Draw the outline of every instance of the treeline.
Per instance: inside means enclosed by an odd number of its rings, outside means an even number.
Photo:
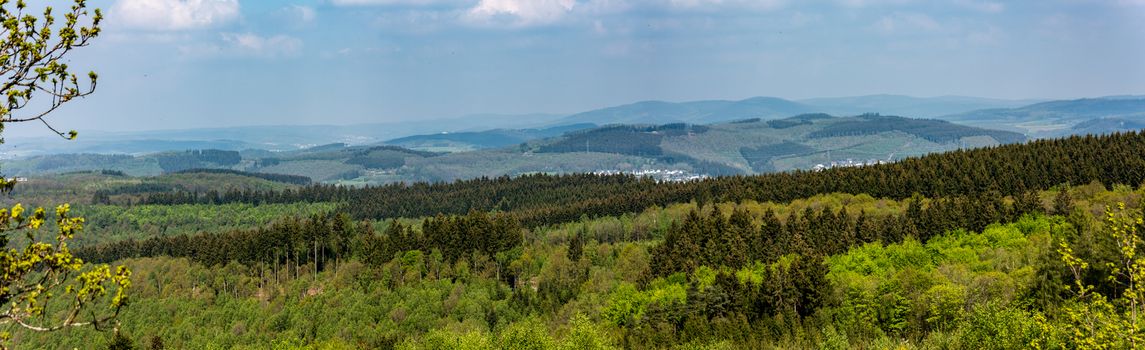
[[[898,131],[914,135],[936,143],[947,143],[957,141],[963,137],[976,136],[989,136],[1004,144],[1022,142],[1026,140],[1024,135],[1013,132],[985,129],[955,124],[946,121],[927,119],[914,119],[895,116],[884,116],[877,114],[865,114],[858,117],[858,120],[844,121],[832,124],[809,134],[808,137],[815,138],[846,136],[868,135],[894,131]]]
[[[346,164],[350,164],[361,165],[366,168],[371,169],[392,169],[402,167],[406,162],[407,157],[429,158],[441,155],[440,153],[413,150],[397,146],[385,145],[387,146],[377,146],[359,150],[355,150],[350,158],[345,161]]]
[[[441,215],[423,220],[420,231],[396,221],[391,222],[383,234],[376,235],[369,232],[361,236],[360,252],[363,261],[378,264],[390,261],[398,252],[419,251],[428,254],[438,252],[444,261],[452,264],[460,259],[471,258],[476,254],[490,260],[498,258],[498,253],[509,251],[521,245],[524,238],[521,224],[513,217],[504,213],[490,214],[472,212],[465,216],[447,216]],[[513,277],[505,276],[512,286]]]
[[[89,174],[98,174],[108,176],[114,176],[121,177],[128,176],[122,171],[118,170],[104,169],[98,170],[81,170],[65,172],[58,174],[61,175],[66,175]]]
[[[787,118],[781,119],[770,120],[765,123],[773,129],[783,129],[805,125],[810,125],[814,123],[813,120],[829,119],[836,118],[832,116],[824,113],[813,113],[809,114],[804,114]]]
[[[307,202],[311,203],[320,202],[338,202],[349,198],[352,189],[342,186],[318,184],[292,189],[286,189],[279,191],[262,191],[246,189],[242,190],[232,189],[221,192],[214,190],[203,192],[197,192],[182,190],[152,193],[142,197],[134,204],[159,205],[204,204],[222,204],[229,203],[268,204]]]
[[[146,182],[142,183],[122,185],[109,189],[101,189],[97,190],[93,193],[92,204],[112,204],[111,196],[127,194],[160,193],[178,190],[180,186],[174,184],[164,183],[151,183]]]
[[[441,216],[425,219],[420,231],[393,221],[382,235],[376,235],[369,223],[356,223],[346,215],[314,215],[307,219],[288,217],[264,228],[216,233],[188,234],[108,243],[74,249],[74,255],[90,262],[111,262],[128,258],[166,256],[185,257],[208,266],[221,266],[233,261],[250,266],[262,266],[297,274],[299,266],[308,265],[317,272],[352,256],[358,256],[364,262],[380,264],[393,259],[396,253],[417,250],[425,253],[438,252],[449,262],[478,253],[491,257],[520,245],[523,239],[521,224],[509,215],[472,212],[464,216]]]
[[[537,152],[546,153],[593,152],[622,154],[640,156],[658,156],[664,153],[660,146],[664,135],[637,126],[612,126],[585,131],[569,133],[559,141],[543,145],[538,148]]]
[[[695,200],[700,203],[747,200],[784,202],[826,193],[867,193],[874,197],[905,199],[917,193],[926,197],[971,196],[995,192],[1002,196],[1011,196],[1064,183],[1140,184],[1145,181],[1145,135],[1135,132],[1099,136],[1079,136],[971,150],[963,150],[903,160],[897,163],[819,171],[800,171],[752,176],[729,176],[682,183],[662,183],[629,175],[599,175],[585,174],[551,175],[540,174],[511,177],[481,178],[444,183],[393,184],[357,189],[320,185],[282,192],[244,192],[242,196],[219,198],[223,202],[236,201],[277,203],[296,200],[347,201],[343,211],[358,219],[378,219],[433,216],[437,214],[462,215],[471,211],[512,211],[526,226],[549,225],[576,220],[583,216],[596,217],[641,211],[645,208]],[[218,196],[164,193],[151,195],[143,201],[152,204],[181,204],[190,201],[200,203],[217,200]]]
[[[312,179],[306,176],[270,173],[250,172],[228,169],[194,168],[196,169],[187,169],[174,172],[180,174],[197,173],[220,174],[227,174],[251,177],[258,178],[270,181],[277,182],[300,185],[308,185],[312,183]]]
[[[558,175],[533,175],[516,178],[485,178],[441,184],[390,185],[352,191],[346,210],[356,218],[418,217],[440,213],[459,214],[473,209],[514,211],[525,225],[544,225],[572,221],[583,215],[594,217],[640,211],[648,207],[695,200],[701,203],[748,200],[782,202],[828,193],[866,193],[876,197],[906,199],[917,193],[927,197],[972,196],[995,192],[1002,196],[1011,196],[1064,183],[1141,184],[1145,179],[1145,135],[1135,132],[1103,136],[1080,136],[971,150],[964,150],[907,159],[896,163],[852,168],[838,168],[821,171],[802,171],[754,176],[732,176],[680,183],[660,183],[630,176]]]
[[[238,202],[257,204],[261,203],[310,202],[315,201],[297,197],[293,190],[280,192],[248,191],[243,191],[235,189],[223,192],[213,191],[202,193],[188,191],[180,184],[150,182],[116,186],[109,189],[100,189],[93,192],[92,204],[113,204],[112,196],[128,194],[147,194],[140,199],[130,204],[163,204],[167,205],[182,204],[211,204],[234,203]],[[309,177],[293,175],[249,172],[226,169],[206,169],[201,168],[182,170],[174,173],[181,174],[207,173],[212,174],[228,174],[258,178],[270,181],[301,185],[309,185],[313,182]],[[306,191],[329,191],[316,186]],[[105,176],[109,171],[103,170]]]
[[[237,165],[241,160],[240,152],[234,151],[212,150],[190,150],[182,152],[178,152],[159,154],[153,156],[157,161],[159,165],[164,172],[174,172],[188,169],[201,168],[207,163],[223,166]]]
[[[399,146],[387,145],[382,145],[380,146],[375,146],[353,152],[356,156],[365,155],[377,152],[391,152],[420,157],[425,158],[434,157],[442,155],[444,153],[416,150]]]

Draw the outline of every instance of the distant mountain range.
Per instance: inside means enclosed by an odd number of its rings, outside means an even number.
[[[598,126],[631,125],[643,127],[680,123],[702,126],[748,120],[766,122],[823,112],[838,116],[853,116],[871,112],[909,117],[924,117],[956,123],[944,126],[953,129],[963,126],[1015,132],[1030,138],[1055,137],[1073,134],[1097,134],[1138,129],[1145,125],[1145,96],[1121,96],[1057,101],[1005,100],[955,96],[924,98],[894,95],[872,95],[855,97],[821,98],[794,101],[771,97],[758,97],[735,101],[721,100],[682,102],[646,101],[571,114],[477,115],[453,119],[354,125],[263,126],[135,132],[114,132],[82,131],[79,140],[9,138],[0,148],[0,156],[10,159],[47,154],[88,153],[137,155],[193,149],[212,149],[242,151],[245,156],[258,155],[263,158],[272,158],[322,144],[341,143],[347,147],[388,145],[416,150],[447,153],[516,148],[574,132],[592,130]],[[343,176],[354,167],[342,167],[327,176]],[[438,173],[462,173],[463,163]],[[735,166],[742,171],[755,168],[746,162]],[[18,166],[6,161],[3,165],[5,172]],[[1012,142],[1011,136],[995,138],[997,142]],[[134,169],[158,169],[141,165]],[[642,135],[619,136],[639,139]],[[438,178],[438,175],[427,175],[423,178]],[[587,148],[592,149],[591,139]]]
[[[291,151],[328,143],[344,143],[354,145],[372,144],[391,139],[423,134],[432,134],[444,132],[468,132],[502,128],[508,129],[545,127],[563,116],[550,114],[524,114],[518,115],[477,114],[458,118],[351,125],[282,125],[120,132],[112,132],[93,130],[80,130],[80,137],[71,141],[61,141],[59,137],[7,137],[0,147],[0,153],[6,158],[31,155],[68,153],[139,154],[196,149],[212,149],[233,150],[256,149],[279,151]]]
[[[1145,96],[1115,96],[1113,97],[1070,100],[1049,101],[1016,108],[978,110],[942,116],[941,119],[970,125],[1016,131],[1021,132],[1035,138],[1064,136],[1073,134],[1092,133],[1097,134],[1123,130],[1124,126],[1145,122]],[[1129,123],[1121,124],[1103,123],[1099,121],[1112,119]]]
[[[755,97],[738,101],[714,100],[676,103],[659,101],[647,101],[595,110],[574,114],[559,120],[555,123],[566,124],[586,123],[601,124],[659,124],[680,123],[705,124],[745,118],[757,118],[776,119],[805,113],[814,112],[814,108],[795,102],[773,97]]]
[[[559,136],[567,132],[592,128],[598,125],[590,123],[581,123],[538,129],[498,129],[476,132],[458,132],[452,133],[446,132],[435,134],[409,136],[386,141],[386,144],[399,146],[412,149],[452,152],[505,147],[519,144],[531,140]]]
[[[836,115],[860,115],[868,112],[915,117],[924,117],[955,122],[964,125],[1017,132],[1033,138],[1056,137],[1074,134],[1100,134],[1135,129],[1145,121],[1145,96],[1116,96],[1103,98],[1038,102],[1031,100],[1004,100],[956,96],[925,98],[891,95],[872,95],[855,97],[810,99],[796,102],[775,98],[760,97],[736,101],[701,101],[676,103],[657,101],[648,101],[578,113],[554,121],[552,126],[565,131],[584,129],[597,125],[654,125],[675,123],[706,124],[756,118],[763,120],[772,120],[800,114],[825,113]],[[488,131],[414,136],[387,141],[386,144],[433,151],[460,151],[503,147],[555,135],[526,130],[497,129]]]
[[[44,155],[5,161],[5,173],[11,176],[33,176],[39,174],[105,169],[121,171],[133,175],[155,175],[189,169],[210,168],[308,177],[316,181],[361,184],[421,181],[447,181],[485,176],[518,175],[529,173],[618,172],[669,174],[686,177],[758,173],[879,163],[936,152],[1025,141],[1025,137],[1019,133],[971,127],[933,119],[917,119],[871,114],[849,117],[836,117],[825,114],[806,114],[780,119],[753,118],[712,124],[615,124],[598,127],[580,123],[558,128],[451,133],[402,138],[390,142],[427,148],[456,148],[462,142],[473,150],[444,153],[410,149],[394,145],[351,145],[336,143],[289,151],[248,150],[244,151],[163,152],[144,155]]]
[[[857,115],[867,113],[876,113],[905,116],[915,118],[930,118],[982,109],[1011,108],[1024,106],[1041,101],[1035,100],[1008,100],[955,96],[923,98],[898,95],[869,95],[855,97],[819,98],[794,101],[771,97],[755,97],[737,101],[717,100],[682,102],[646,101],[578,113],[558,120],[559,124],[589,123],[600,124],[650,124],[683,123],[703,124],[750,118],[774,119],[809,113],[826,113],[836,115]]]
[[[811,106],[818,112],[840,115],[855,115],[863,113],[877,113],[906,116],[914,118],[934,118],[946,115],[984,109],[1016,108],[1045,101],[1043,100],[1011,100],[958,96],[947,96],[923,98],[889,94],[852,97],[822,98],[799,100],[800,103]]]

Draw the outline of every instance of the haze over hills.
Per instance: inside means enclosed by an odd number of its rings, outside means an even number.
[[[1020,105],[1027,102],[967,97],[945,97],[923,98],[894,95],[872,95],[868,96],[814,99],[795,101],[772,97],[755,97],[737,101],[717,100],[686,102],[646,101],[570,114],[475,114],[455,118],[353,125],[282,125],[120,132],[80,130],[81,137],[71,142],[52,142],[52,137],[9,136],[0,148],[7,157],[42,154],[91,152],[107,154],[116,153],[136,154],[206,148],[236,150],[253,148],[279,151],[294,150],[320,144],[341,142],[353,145],[368,144],[414,136],[451,133],[455,136],[430,136],[392,142],[396,144],[428,149],[432,148],[419,143],[405,144],[420,140],[457,143],[446,148],[451,150],[492,148],[553,135],[544,133],[538,134],[524,129],[548,129],[559,127],[617,124],[664,124],[681,122],[703,124],[750,118],[777,119],[801,114],[822,112],[837,115],[856,115],[870,112],[911,117],[921,117],[968,112],[972,110]],[[488,131],[496,135],[476,135]],[[477,139],[486,139],[479,142],[469,142]]]
[[[1010,100],[957,96],[946,96],[925,98],[884,94],[863,96],[807,99],[794,101],[773,97],[754,97],[738,101],[724,100],[713,100],[682,102],[646,101],[578,113],[559,120],[558,124],[584,123],[607,124],[650,124],[685,123],[702,124],[749,118],[776,119],[807,113],[826,113],[834,115],[855,115],[867,113],[878,113],[916,118],[940,116],[982,109],[1009,108],[1024,106],[1041,101],[1037,100]]]
[[[455,118],[383,123],[348,125],[277,125],[120,132],[112,132],[96,130],[80,130],[80,138],[67,142],[59,142],[59,138],[54,136],[34,137],[6,137],[4,144],[0,145],[0,151],[8,158],[27,155],[70,153],[137,154],[207,148],[229,150],[258,149],[277,151],[296,150],[317,145],[340,142],[355,145],[376,143],[385,140],[415,135],[448,132],[478,131],[500,128],[524,128],[539,127],[550,124],[562,115],[534,113],[513,115],[501,114],[476,114]]]
[[[587,123],[581,123],[538,129],[497,129],[481,131],[459,132],[452,133],[446,132],[434,134],[409,136],[385,141],[386,144],[399,146],[407,148],[431,151],[467,151],[472,150],[505,147],[536,139],[559,136],[567,132],[592,128],[598,125]]]
[[[133,175],[155,175],[199,168],[211,168],[303,176],[322,182],[339,182],[349,184],[372,184],[421,181],[447,181],[480,177],[534,173],[633,172],[678,179],[699,176],[746,174],[880,163],[934,152],[1021,142],[1026,138],[1022,134],[964,126],[938,120],[916,119],[871,114],[854,117],[835,117],[824,114],[806,114],[788,118],[767,120],[756,118],[713,124],[613,125],[591,128],[583,124],[560,128],[418,136],[396,140],[408,145],[439,146],[434,136],[459,136],[477,143],[503,142],[504,147],[447,153],[413,150],[392,145],[378,146],[338,143],[285,152],[257,151],[168,152],[136,156],[118,155],[52,155],[23,158],[7,162],[5,172],[12,175],[30,175],[99,169],[117,170]],[[535,139],[522,141],[522,136],[529,133]]]
[[[1138,96],[1118,96],[1087,99],[1040,102],[1033,100],[1006,100],[956,96],[923,98],[894,95],[872,95],[867,96],[803,100],[796,102],[773,98],[755,98],[738,101],[703,101],[676,103],[657,101],[648,101],[578,113],[555,121],[552,125],[572,129],[576,128],[561,124],[579,122],[581,126],[617,124],[659,124],[680,123],[705,124],[752,118],[767,120],[808,113],[824,113],[843,116],[861,114],[870,112],[919,118],[924,117],[950,121],[965,125],[1018,132],[1034,138],[1094,133],[1098,134],[1136,129],[1136,123],[1145,123],[1145,98]],[[433,151],[485,149],[511,145],[541,137],[530,133],[505,130],[491,130],[462,134],[434,134],[387,141],[388,144]],[[416,143],[409,140],[434,140],[434,143]],[[1002,106],[1017,106],[1014,108],[999,108]]]
[[[872,112],[893,115],[909,116],[915,118],[933,118],[960,112],[987,109],[1012,108],[1020,107],[1044,101],[1045,100],[1012,100],[961,96],[915,97],[900,95],[881,94],[851,97],[819,98],[797,100],[800,103],[812,106],[819,112],[840,115],[851,115]]]
[[[584,123],[607,124],[658,124],[681,123],[704,124],[746,118],[757,118],[776,119],[814,111],[813,107],[775,97],[756,97],[738,101],[716,100],[685,102],[645,101],[624,105],[599,109],[575,114],[556,121],[565,124]]]
[[[1021,132],[1034,137],[1052,137],[1076,134],[1080,132],[1097,133],[1105,133],[1118,130],[1118,128],[1108,129],[1093,129],[1093,120],[1114,118],[1131,122],[1145,122],[1145,96],[1112,96],[1110,97],[1049,101],[1016,108],[978,110],[944,116],[940,119],[984,127],[1003,129]],[[1074,128],[1082,123],[1089,123],[1088,127]]]
[[[245,161],[222,167],[309,176],[318,181],[354,180],[358,183],[451,179],[532,172],[588,172],[609,169],[674,169],[704,174],[749,173],[803,169],[844,160],[888,160],[956,148],[1018,142],[1026,138],[1053,137],[1072,134],[1097,134],[1137,129],[1145,125],[1145,96],[1122,96],[1041,102],[1014,108],[965,109],[1014,105],[1023,101],[959,97],[918,98],[892,95],[865,96],[794,101],[764,97],[733,101],[700,101],[679,103],[648,101],[561,116],[550,114],[484,116],[446,120],[360,125],[263,126],[122,133],[89,132],[72,142],[47,142],[18,138],[9,139],[3,147],[5,158],[21,158],[5,164],[6,174],[29,174],[91,169],[102,162],[72,162],[71,169],[52,166],[65,161],[51,157],[27,158],[36,155],[78,153],[129,154],[143,157],[115,158],[127,163],[109,163],[108,167],[136,174],[156,174],[170,171],[155,161],[167,156],[148,154],[201,149],[240,151]],[[953,111],[929,121],[901,119],[909,125],[927,124],[924,128],[964,134],[969,126],[990,137],[935,141],[903,130],[869,131],[849,118],[807,118],[811,111],[835,110],[838,116],[858,115],[870,109],[909,110],[932,114]],[[592,146],[626,143],[638,148],[650,141],[649,135],[659,141],[652,153],[610,152]],[[700,133],[689,131],[689,138],[677,138],[673,131],[649,129],[681,122],[707,131]],[[780,150],[793,151],[765,161],[753,160],[752,154],[771,154]],[[567,142],[566,152],[550,152],[555,146],[538,145]],[[429,153],[402,153],[394,156],[392,146]],[[370,167],[379,158],[398,167]],[[792,122],[811,124],[788,129],[774,126]],[[333,143],[343,146],[318,148],[312,146]],[[386,154],[376,155],[373,149],[381,145]],[[285,161],[268,165],[262,159],[275,159]],[[595,129],[599,125],[627,127]],[[831,132],[832,138],[812,137]],[[629,129],[649,132],[618,132]],[[763,123],[770,128],[752,128]]]

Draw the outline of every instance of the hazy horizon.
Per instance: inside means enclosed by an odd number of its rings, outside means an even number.
[[[492,117],[504,118],[545,116],[553,120],[579,113],[620,106],[649,102],[682,103],[704,101],[739,101],[755,98],[778,98],[798,103],[815,100],[844,99],[883,96],[890,96],[923,99],[959,98],[1034,103],[1057,100],[1048,98],[1029,98],[1011,99],[975,96],[953,95],[929,96],[913,96],[897,94],[870,94],[868,95],[840,96],[829,96],[794,99],[775,96],[753,96],[737,99],[666,100],[652,99],[634,101],[613,105],[588,107],[582,110],[558,112],[554,111],[543,111],[516,113],[487,113],[478,111],[470,114],[439,116],[415,116],[392,120],[335,122],[327,123],[318,121],[314,122],[292,123],[288,122],[276,123],[236,124],[223,126],[193,126],[183,127],[133,128],[129,127],[117,129],[89,128],[82,131],[99,133],[104,136],[120,133],[133,134],[144,132],[156,132],[217,129],[307,126],[346,127],[365,125],[380,125],[402,123],[427,123],[463,120],[469,118]],[[58,138],[58,136],[44,131],[41,125],[12,124],[5,127],[7,138],[17,139]],[[1145,95],[1124,94],[1124,95],[1082,96],[1059,99],[1068,100],[1118,97],[1145,97]],[[538,124],[521,126],[523,128],[556,126],[543,122]],[[468,128],[475,131],[500,128],[497,125],[487,128]]]
[[[1145,46],[1130,44],[1145,42],[1145,3],[1138,1],[1056,1],[1011,3],[965,0],[935,2],[852,0],[810,2],[689,0],[485,0],[463,1],[419,0],[309,0],[285,1],[213,0],[119,0],[94,3],[107,13],[103,34],[89,47],[76,50],[69,63],[82,71],[93,69],[102,77],[96,94],[68,105],[49,118],[63,129],[129,131],[266,125],[345,125],[453,118],[476,114],[572,113],[640,101],[738,100],[762,95],[793,99],[884,94],[916,96],[973,96],[1002,99],[1063,99],[1145,94]],[[43,134],[40,125],[8,125],[5,135],[15,137]]]

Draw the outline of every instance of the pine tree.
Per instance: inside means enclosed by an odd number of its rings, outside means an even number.
[[[1070,194],[1070,187],[1066,185],[1061,187],[1054,199],[1053,208],[1053,214],[1058,215],[1067,216],[1073,212],[1074,206],[1072,198]]]

